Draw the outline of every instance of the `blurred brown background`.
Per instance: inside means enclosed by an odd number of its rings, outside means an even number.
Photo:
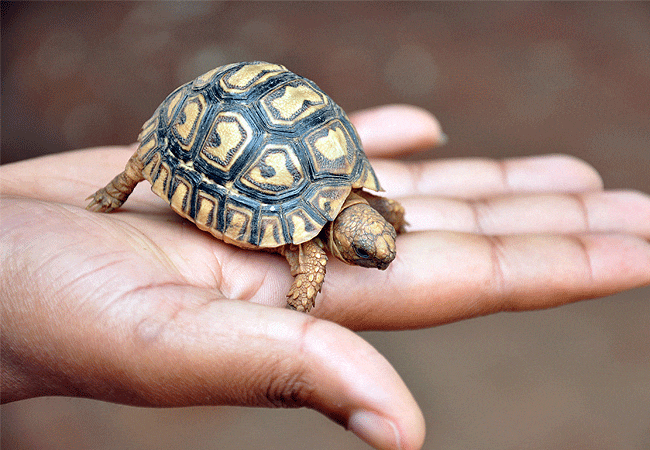
[[[327,3],[172,2],[2,3],[2,126],[1,159],[3,163],[76,148],[134,142],[142,123],[173,88],[216,66],[230,62],[255,59],[278,62],[311,79],[348,111],[391,102],[416,104],[435,112],[451,140],[447,146],[430,151],[429,157],[508,156],[561,152],[584,158],[601,171],[607,187],[650,190],[650,3]],[[497,315],[426,330],[392,333],[362,333],[397,367],[422,407],[428,424],[427,449],[649,449],[650,440],[650,289],[642,289],[612,297],[542,312]],[[310,410],[279,411],[232,408],[140,409],[85,400],[44,398],[2,406],[2,449],[361,449],[368,448],[350,434]]]

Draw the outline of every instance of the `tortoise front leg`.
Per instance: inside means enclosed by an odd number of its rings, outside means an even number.
[[[282,252],[291,266],[291,273],[294,277],[294,281],[287,295],[287,307],[296,310],[304,312],[309,312],[314,305],[316,296],[320,291],[323,283],[326,271],[327,257],[320,242],[315,239],[313,239],[302,244],[285,246]]]
[[[96,212],[110,212],[120,207],[128,197],[138,183],[144,179],[142,172],[144,165],[136,153],[129,160],[126,165],[125,170],[108,183],[105,187],[100,189],[85,200],[93,199],[87,206],[86,209]]]
[[[365,199],[373,209],[374,209],[388,222],[393,226],[398,234],[405,232],[405,228],[408,223],[404,218],[405,210],[403,206],[397,201],[387,198],[377,196],[365,191],[362,190],[355,192]]]

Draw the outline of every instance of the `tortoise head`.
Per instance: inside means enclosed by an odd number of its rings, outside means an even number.
[[[366,203],[357,203],[342,209],[334,221],[330,223],[326,240],[330,252],[336,257],[349,264],[385,270],[394,259],[396,255],[396,232],[392,225],[385,220],[380,214]]]

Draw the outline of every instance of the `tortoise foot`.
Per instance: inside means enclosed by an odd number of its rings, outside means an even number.
[[[324,266],[321,272],[305,274],[300,274],[296,275],[294,282],[287,296],[287,308],[303,312],[308,312],[313,308],[317,294],[320,292],[324,278]]]
[[[126,200],[132,192],[137,184],[144,179],[142,174],[143,164],[136,152],[128,161],[124,171],[119,174],[110,181],[105,187],[100,189],[85,200],[93,200],[87,205],[86,209],[95,212],[110,212],[120,207]]]
[[[309,312],[315,304],[315,298],[320,291],[323,284],[326,270],[327,257],[321,246],[313,240],[296,246],[292,245],[284,250],[284,254],[291,266],[291,272],[294,277],[294,281],[287,295],[287,307],[302,312]]]
[[[87,210],[94,212],[104,212],[108,213],[118,208],[122,205],[124,201],[119,199],[108,193],[106,188],[102,188],[86,199],[91,201],[86,207]]]

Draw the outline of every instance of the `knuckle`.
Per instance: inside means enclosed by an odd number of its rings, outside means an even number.
[[[290,373],[279,374],[269,379],[263,392],[262,400],[264,404],[272,407],[295,408],[302,407],[310,404],[311,397],[314,390],[313,385],[305,377],[304,371],[301,370]]]

